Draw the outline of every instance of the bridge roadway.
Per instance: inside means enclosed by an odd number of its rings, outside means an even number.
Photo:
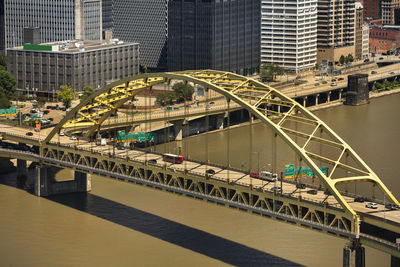
[[[289,88],[282,89],[281,91],[288,96],[292,98],[318,94],[319,93],[327,92],[333,90],[339,89],[343,89],[347,87],[347,75],[345,74],[344,75],[334,76],[336,85],[337,86],[331,86],[331,82],[330,79],[327,79],[327,84],[321,84],[321,82],[316,80],[309,81],[308,83],[296,86],[292,86]],[[390,65],[375,69],[377,70],[375,74],[371,74],[371,70],[356,72],[359,73],[369,74],[368,80],[371,82],[377,81],[398,76],[400,76],[400,63]],[[338,81],[338,78],[343,78],[343,81]],[[320,85],[318,86],[314,85],[317,81]],[[389,72],[394,72],[394,74],[389,74]],[[306,88],[301,88],[306,85]]]
[[[92,142],[81,140],[78,145],[76,140],[71,140],[66,136],[57,136],[55,139],[59,140],[59,146],[76,150],[88,151],[106,157],[118,158],[138,162],[144,165],[148,164],[150,159],[156,160],[155,164],[149,164],[155,167],[171,169],[177,172],[185,172],[196,175],[201,176],[205,179],[221,181],[228,184],[246,187],[261,192],[277,195],[281,194],[285,197],[292,198],[326,207],[340,209],[340,205],[336,199],[330,195],[326,195],[323,190],[308,186],[303,189],[298,189],[293,181],[289,180],[270,182],[255,178],[251,178],[246,171],[220,166],[210,163],[199,162],[199,161],[187,159],[181,164],[167,163],[163,161],[160,153],[152,152],[146,152],[137,149],[131,150],[119,150],[111,145],[101,146],[97,146]],[[363,221],[373,224],[377,221],[385,222],[389,225],[388,229],[395,232],[399,232],[400,226],[400,210],[387,210],[382,203],[378,203],[378,208],[374,210],[369,209],[365,207],[366,203],[361,203],[353,201],[355,196],[345,195],[345,199],[350,205],[361,217]],[[40,134],[34,131],[32,137],[25,134],[30,131],[29,129],[0,124],[0,132],[3,142],[10,142],[15,144],[14,149],[17,148],[17,144],[22,142],[30,145],[39,146],[46,136],[45,131]],[[388,252],[387,247],[393,254],[394,244],[384,240],[377,240],[377,238],[360,232],[360,239],[369,244],[378,242],[385,247],[383,250]],[[213,169],[216,173],[206,178],[208,169]],[[0,154],[7,155],[4,151],[13,150],[9,146],[8,149],[0,148]],[[346,233],[341,233],[340,229],[333,230],[331,231],[344,237]],[[307,190],[316,189],[317,195],[308,194]],[[35,157],[27,156],[26,160],[31,160],[35,161]],[[282,186],[282,192],[278,189],[273,189]],[[12,152],[8,155],[12,158]],[[113,176],[110,172],[107,176]],[[314,224],[313,227],[319,229]]]

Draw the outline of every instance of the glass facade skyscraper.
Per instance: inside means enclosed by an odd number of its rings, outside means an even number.
[[[174,0],[170,0],[168,7],[168,71],[175,71],[193,69],[212,69],[230,71],[245,75],[252,74],[259,68],[260,60],[260,26],[261,4],[260,0],[227,0],[223,1],[215,0],[194,0],[190,1]]]
[[[23,29],[26,27],[39,27],[41,32],[41,42],[48,42],[65,40],[80,39],[94,40],[100,39],[102,27],[101,22],[101,0],[4,0],[5,6],[5,36],[7,48],[23,45]]]
[[[113,0],[112,3],[113,25],[114,29],[113,33],[114,37],[118,38],[123,41],[140,43],[140,57],[141,65],[149,69],[160,70],[166,70],[167,31],[167,24],[168,18],[167,16],[168,0]]]

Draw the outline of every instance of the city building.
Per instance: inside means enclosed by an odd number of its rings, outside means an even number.
[[[359,60],[362,58],[363,42],[363,24],[364,26],[363,17],[363,7],[361,3],[359,2],[355,2],[355,15],[356,13],[355,20],[355,59]]]
[[[400,47],[400,25],[385,25],[380,27],[374,27],[369,30],[369,42],[370,52],[375,53],[385,53],[390,50],[394,50]]]
[[[25,44],[22,46],[8,49],[8,69],[15,78],[18,91],[24,93],[34,92],[46,96],[53,95],[61,85],[71,85],[74,90],[81,91],[84,86],[91,86],[97,89],[110,82],[126,77],[139,74],[139,45],[136,43],[125,43],[114,38],[109,42],[94,40],[90,40],[80,41],[78,40],[47,43],[38,45],[30,44]]]
[[[5,25],[5,38],[6,48],[10,48],[23,45],[23,34],[24,28],[31,27],[36,27],[40,28],[42,43],[47,42],[76,39],[95,40],[101,39],[102,25],[101,0],[4,0],[4,5],[5,17],[4,21]]]
[[[102,25],[103,35],[103,39],[105,39],[105,31],[110,31],[112,32],[114,28],[113,9],[113,1],[115,0],[102,0]]]
[[[194,0],[190,1],[170,0],[168,7],[168,70],[173,71],[193,69],[212,69],[230,71],[245,75],[255,73],[260,64],[260,25],[261,5],[260,0],[227,0],[223,1],[215,0]]]
[[[288,1],[262,0],[261,35],[261,63],[271,63],[276,64],[284,68],[288,71],[296,73],[312,69],[315,66],[317,57],[317,0],[293,1]]]
[[[362,3],[364,10],[364,17],[374,19],[381,18],[381,10],[382,0],[364,0],[360,3]]]
[[[398,0],[382,0],[382,24],[387,25],[400,25],[400,1]]]
[[[168,0],[137,0],[133,1],[129,0],[112,0],[113,35],[117,38],[129,42],[136,42],[140,43],[141,67],[154,70],[166,70],[167,37],[168,33],[167,27],[168,25]],[[102,0],[110,2],[110,0]]]
[[[369,57],[369,25],[366,23],[364,23],[362,33],[363,31],[362,38],[362,59],[365,59]]]
[[[0,52],[5,52],[5,24],[4,7],[4,1],[6,0],[0,0]]]
[[[317,63],[319,64],[325,61],[334,62],[338,62],[341,56],[346,56],[350,54],[355,55],[355,39],[354,41],[355,33],[355,4],[354,0],[341,0],[337,1],[323,0],[318,0],[318,6],[317,43]]]

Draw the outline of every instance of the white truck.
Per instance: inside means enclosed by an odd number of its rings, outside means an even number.
[[[279,180],[277,178],[277,174],[275,173],[264,171],[260,171],[259,174],[259,178],[264,180],[271,181],[275,181]]]
[[[107,142],[106,138],[98,138],[96,141],[96,145],[103,146],[104,146],[108,143]]]

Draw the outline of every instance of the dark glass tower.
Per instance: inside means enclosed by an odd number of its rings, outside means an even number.
[[[144,67],[154,70],[166,70],[166,52],[167,30],[167,14],[168,0],[113,0],[112,6],[114,32],[113,33],[114,37],[126,42],[136,42],[140,44],[140,64]]]
[[[113,4],[114,0],[102,0],[102,24],[103,32],[108,30],[113,31]]]
[[[5,15],[4,17],[5,9],[5,4],[4,6],[5,0],[0,0],[0,52],[4,52],[5,50]]]
[[[168,7],[168,70],[173,71],[193,69],[214,69],[234,72],[245,75],[254,73],[259,68],[260,62],[260,28],[261,0],[226,0],[222,1],[218,0],[192,0],[188,1],[180,0],[170,0]]]

